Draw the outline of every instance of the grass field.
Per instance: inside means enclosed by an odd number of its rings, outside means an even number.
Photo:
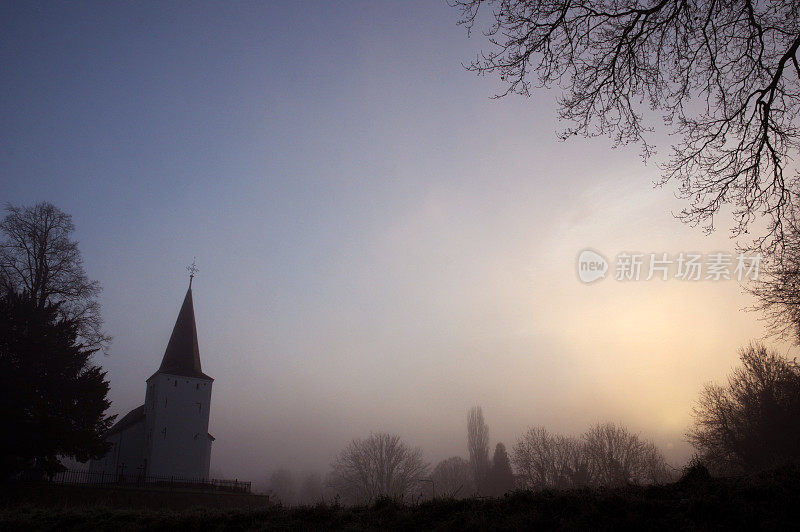
[[[381,529],[512,530],[527,528],[566,530],[584,529],[603,530],[638,529],[665,530],[795,530],[800,522],[800,469],[788,468],[754,477],[714,479],[702,477],[688,478],[671,485],[594,490],[519,492],[496,499],[432,500],[413,505],[382,500],[370,506],[350,508],[333,505],[287,508],[272,505],[228,508],[197,507],[178,510],[132,509],[103,505],[101,501],[81,505],[47,504],[43,501],[33,504],[19,499],[6,503],[0,513],[0,529],[67,530],[163,530],[186,529],[215,530],[377,530]]]

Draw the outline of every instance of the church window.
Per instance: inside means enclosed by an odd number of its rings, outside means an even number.
[[[167,399],[169,398],[165,397],[164,406],[166,409],[167,405]]]
[[[176,387],[177,387],[178,381],[177,383],[177,379],[173,382],[173,386]]]
[[[166,439],[167,431],[167,427],[165,426],[162,430],[163,438]]]

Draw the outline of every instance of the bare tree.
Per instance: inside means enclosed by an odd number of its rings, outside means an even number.
[[[31,207],[6,206],[8,213],[0,223],[0,230],[5,238],[0,244],[0,282],[5,290],[28,294],[41,307],[48,303],[58,304],[58,310],[62,317],[77,322],[80,339],[89,349],[106,349],[112,339],[102,331],[102,321],[98,299],[101,289],[98,282],[89,280],[84,270],[78,244],[72,237],[75,227],[70,216],[49,203],[43,202]]]
[[[643,440],[623,427],[608,423],[593,426],[580,439],[549,433],[544,427],[532,427],[518,440],[514,448],[512,461],[518,474],[521,487],[532,489],[554,488],[565,489],[594,485],[620,486],[632,483],[640,484],[661,483],[670,480],[670,471],[661,453],[654,444]]]
[[[420,479],[427,476],[428,464],[423,461],[421,449],[410,447],[395,434],[379,433],[372,434],[365,440],[355,439],[334,460],[329,478],[329,485],[347,502],[353,504],[364,504],[383,496],[399,499],[410,498],[420,493]]]
[[[481,407],[477,406],[469,410],[467,427],[468,429],[468,448],[473,475],[473,479],[475,486],[479,493],[485,493],[487,489],[487,481],[490,468],[489,453],[489,430],[484,420]]]
[[[438,463],[431,474],[436,496],[454,498],[468,496],[475,493],[475,489],[472,477],[472,470],[469,462],[459,456],[454,456]]]
[[[675,470],[669,466],[660,450],[651,442],[647,442],[643,454],[643,482],[647,484],[662,484],[675,481]]]
[[[554,437],[543,427],[532,427],[517,441],[512,452],[512,462],[520,478],[522,487],[530,489],[539,489],[552,486],[555,473],[553,450],[553,443]]]
[[[590,483],[590,471],[583,443],[577,439],[550,433],[543,427],[532,427],[517,441],[512,453],[512,462],[519,475],[521,487],[532,489],[552,488],[563,489],[586,486]]]
[[[693,411],[695,426],[688,435],[690,441],[698,450],[701,458],[714,471],[726,473],[752,472],[800,460],[800,405],[800,366],[794,361],[790,361],[760,344],[752,344],[740,352],[741,366],[735,369],[728,378],[727,386],[711,384],[706,385]]]
[[[529,96],[532,85],[547,87],[556,85],[564,91],[559,103],[560,117],[570,122],[562,137],[608,135],[618,144],[640,142],[645,158],[654,152],[645,135],[653,128],[646,117],[661,114],[667,127],[680,139],[672,150],[672,158],[664,165],[662,184],[674,179],[687,205],[681,214],[685,221],[713,229],[715,216],[724,205],[732,205],[735,219],[734,236],[745,234],[756,216],[765,215],[770,224],[752,245],[769,251],[781,246],[785,221],[793,219],[798,174],[791,161],[799,155],[797,119],[800,108],[800,5],[794,0],[735,1],[689,0],[449,0],[461,13],[460,23],[470,30],[484,23],[480,8],[486,4],[488,49],[467,67],[480,74],[497,74],[508,86],[498,97],[513,93]]]
[[[660,464],[665,463],[661,454],[653,444],[643,440],[623,427],[612,423],[596,424],[584,434],[585,449],[595,483],[606,486],[622,486],[630,484],[642,484],[651,483],[653,479],[661,479]]]
[[[585,445],[581,440],[568,436],[558,435],[553,438],[553,456],[554,468],[553,487],[560,489],[568,489],[589,486],[593,480]]]

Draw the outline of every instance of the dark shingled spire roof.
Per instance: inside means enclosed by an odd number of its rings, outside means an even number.
[[[214,379],[202,373],[193,307],[191,285],[187,292],[174,327],[159,369],[154,375],[159,373],[197,378],[210,380]]]

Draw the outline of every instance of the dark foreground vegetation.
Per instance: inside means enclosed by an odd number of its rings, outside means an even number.
[[[405,505],[384,498],[371,505],[351,508],[332,504],[297,507],[270,506],[230,509],[197,507],[179,511],[130,509],[88,504],[76,507],[49,505],[43,500],[38,505],[6,502],[0,513],[0,529],[73,530],[201,529],[206,530],[321,529],[454,529],[465,530],[537,528],[570,530],[577,529],[613,530],[633,528],[663,530],[710,530],[733,529],[762,530],[791,529],[800,519],[800,468],[790,467],[747,477],[710,478],[702,467],[695,467],[676,483],[660,486],[561,491],[521,491],[498,498],[451,500],[440,499]]]

